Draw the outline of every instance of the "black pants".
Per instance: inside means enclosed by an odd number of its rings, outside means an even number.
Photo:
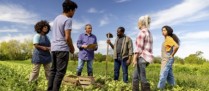
[[[50,69],[50,74],[49,78],[47,91],[59,91],[60,86],[64,76],[66,72],[69,58],[69,52],[65,51],[67,52],[63,51],[53,51],[51,55],[52,55],[52,65]]]

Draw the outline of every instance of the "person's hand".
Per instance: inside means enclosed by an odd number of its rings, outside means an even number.
[[[42,50],[47,51],[48,51],[48,47],[42,46]]]
[[[169,58],[173,58],[175,56],[171,55],[170,54]]]
[[[137,64],[137,60],[135,60],[133,58],[132,64],[134,68]]]
[[[137,61],[138,59],[136,55],[135,54],[132,62],[134,68],[137,64]]]
[[[131,62],[131,58],[130,58],[126,61],[126,65],[129,66]]]
[[[111,42],[108,38],[107,43],[110,44],[111,44]]]
[[[51,48],[49,47],[47,47],[47,49],[49,52]]]
[[[81,47],[85,49],[87,48],[87,45],[82,45]]]
[[[73,54],[75,50],[74,47],[70,47],[70,53],[72,53]]]

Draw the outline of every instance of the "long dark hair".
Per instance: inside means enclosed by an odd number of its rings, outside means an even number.
[[[177,44],[180,45],[180,41],[176,34],[173,34],[173,29],[169,26],[165,25],[167,26],[163,26],[162,29],[162,31],[164,27],[165,28],[167,32],[168,36],[172,37]]]

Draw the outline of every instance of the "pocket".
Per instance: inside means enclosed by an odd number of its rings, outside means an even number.
[[[69,57],[69,52],[59,52],[57,55],[57,57],[63,59],[61,58]]]
[[[147,63],[144,58],[140,57],[139,56],[138,61],[140,64],[145,63]]]
[[[174,62],[174,58],[172,57],[171,59],[170,57],[168,61],[169,63],[171,66]]]

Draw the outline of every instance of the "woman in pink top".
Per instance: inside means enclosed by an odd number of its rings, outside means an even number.
[[[149,31],[150,21],[151,23],[151,18],[147,15],[145,16],[141,16],[139,19],[138,24],[139,30],[140,30],[138,35],[136,39],[135,45],[136,47],[134,52],[133,65],[135,68],[133,75],[133,82],[132,80],[133,87],[133,91],[139,91],[139,80],[141,80],[141,90],[144,91],[150,91],[150,85],[147,80],[146,77],[146,66],[150,63],[152,63],[153,55],[152,51],[153,45],[153,40],[151,32]]]

